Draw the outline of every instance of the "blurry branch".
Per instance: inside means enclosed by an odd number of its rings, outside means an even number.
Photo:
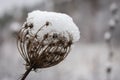
[[[109,52],[108,57],[108,61],[111,65],[112,61],[114,54],[112,46],[112,41],[113,35],[115,28],[119,21],[118,20],[118,14],[117,16],[118,9],[116,3],[112,3],[111,7],[110,5],[111,16],[112,14],[112,19],[110,19],[109,24],[108,22],[109,27],[108,31],[104,34],[104,38],[107,44]],[[112,64],[111,66],[109,65],[108,67],[107,65],[106,72],[107,78],[106,76],[107,80],[111,80],[112,68]]]

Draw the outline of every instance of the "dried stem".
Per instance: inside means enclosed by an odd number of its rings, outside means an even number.
[[[23,78],[22,76],[21,80],[25,80],[26,78],[33,68],[33,66],[30,66],[23,75]]]

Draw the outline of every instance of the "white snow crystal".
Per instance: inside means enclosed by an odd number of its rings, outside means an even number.
[[[31,31],[33,34],[37,32],[42,26],[46,24],[46,22],[48,22],[51,24],[49,25],[48,26],[43,28],[39,33],[38,35],[43,35],[50,32],[54,31],[60,33],[64,33],[69,32],[73,37],[73,42],[75,42],[79,40],[80,38],[80,32],[78,28],[74,22],[73,21],[71,17],[65,14],[61,13],[52,12],[42,11],[37,10],[35,11],[34,11],[28,14],[27,21],[25,21],[29,24],[33,24],[33,27]],[[66,35],[65,33],[64,35]]]

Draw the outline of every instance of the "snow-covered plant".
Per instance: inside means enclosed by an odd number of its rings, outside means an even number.
[[[38,11],[34,11],[30,13],[29,13],[26,21],[23,25],[22,29],[20,29],[17,44],[18,44],[18,48],[21,55],[26,62],[26,71],[21,80],[24,80],[31,70],[35,70],[39,68],[47,68],[55,65],[59,63],[63,60],[64,60],[66,56],[67,56],[71,49],[71,46],[72,44],[80,39],[80,33],[78,28],[73,21],[71,17],[65,14],[61,13],[51,12],[42,11],[36,10]]]
[[[109,21],[108,25],[109,27],[108,31],[105,33],[104,38],[107,44],[109,51],[108,55],[108,59],[109,63],[112,63],[112,61],[114,54],[113,50],[112,46],[113,48],[112,43],[113,34],[117,25],[119,21],[118,17],[119,19],[117,12],[118,14],[118,8],[116,3],[112,3],[110,7],[110,9],[112,17]],[[110,66],[107,66],[106,71],[107,76],[107,80],[111,80],[112,69],[112,65],[108,65]]]
[[[114,1],[110,6],[110,10],[112,14],[113,15],[117,14],[118,11],[118,7],[116,3]]]

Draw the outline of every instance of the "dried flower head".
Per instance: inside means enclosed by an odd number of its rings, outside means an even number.
[[[66,56],[67,56],[71,49],[71,46],[74,42],[79,40],[80,36],[79,31],[77,27],[74,23],[72,19],[68,16],[64,14],[52,12],[45,12],[39,11],[35,11],[33,12],[28,14],[28,16],[27,21],[23,24],[23,28],[19,31],[18,42],[18,48],[21,55],[24,59],[26,62],[26,68],[28,69],[32,68],[31,69],[45,68],[53,66],[59,63],[63,60],[64,60]]]
[[[18,44],[18,48],[20,52],[22,57],[23,57],[26,62],[26,66],[30,67],[30,66],[34,64],[34,69],[39,68],[44,68],[53,66],[59,63],[60,62],[66,57],[70,50],[72,44],[73,39],[72,35],[68,32],[65,33],[68,35],[68,38],[63,35],[65,34],[55,32],[51,32],[46,34],[41,38],[43,39],[39,38],[40,36],[38,35],[39,31],[41,31],[42,28],[39,29],[35,34],[31,34],[31,26],[28,26],[26,23],[27,27],[26,29],[26,26],[20,30],[19,35]],[[42,27],[47,27],[48,23],[46,21],[46,24]]]

